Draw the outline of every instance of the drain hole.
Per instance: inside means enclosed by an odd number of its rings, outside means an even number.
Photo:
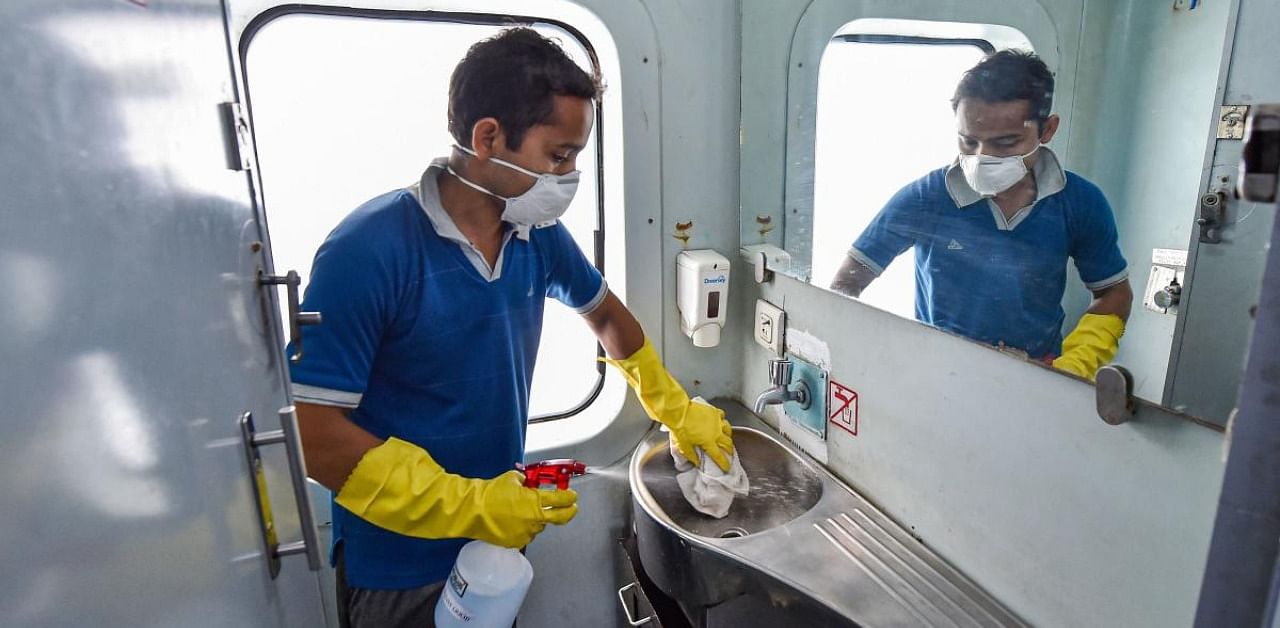
[[[723,531],[719,534],[719,538],[740,538],[748,535],[747,531],[739,527],[732,527],[734,528],[729,528]]]

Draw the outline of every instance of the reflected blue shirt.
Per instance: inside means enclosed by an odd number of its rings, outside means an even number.
[[[352,212],[327,238],[316,255],[302,308],[322,313],[323,324],[305,329],[305,358],[290,367],[294,396],[298,401],[350,408],[350,420],[380,438],[396,437],[423,447],[447,471],[468,477],[491,479],[523,460],[530,387],[540,338],[545,300],[550,296],[585,314],[596,307],[608,292],[602,277],[582,253],[564,226],[559,222],[521,234],[509,229],[498,261],[491,270],[440,206],[436,180],[443,162],[436,161],[418,186],[381,195]],[[465,539],[426,540],[399,535],[365,521],[334,503],[333,544],[344,543],[347,582],[356,588],[411,589],[445,579]]]
[[[1016,348],[1037,359],[1060,355],[1065,314],[1062,307],[1068,258],[1073,260],[1086,287],[1096,291],[1127,279],[1127,264],[1120,251],[1113,211],[1099,188],[1076,174],[1062,170],[1055,155],[1044,147],[1035,167],[1039,198],[1008,220],[993,201],[974,192],[956,165],[935,170],[896,193],[851,247],[848,255],[879,274],[899,255],[914,246],[916,291],[915,312],[917,320],[985,343]]]

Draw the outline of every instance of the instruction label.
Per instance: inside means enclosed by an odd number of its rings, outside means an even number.
[[[829,414],[829,421],[847,431],[854,436],[858,435],[859,420],[858,415],[858,394],[850,388],[830,379],[827,386],[828,401],[827,406]]]

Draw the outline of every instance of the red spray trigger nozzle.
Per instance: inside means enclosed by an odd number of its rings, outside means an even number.
[[[524,487],[539,488],[545,485],[552,485],[561,490],[568,488],[570,477],[579,476],[586,474],[586,464],[573,459],[555,459],[526,464],[516,464],[516,469],[525,475]]]

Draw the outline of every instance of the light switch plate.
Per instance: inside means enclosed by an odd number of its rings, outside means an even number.
[[[785,325],[785,312],[780,308],[759,298],[756,303],[754,330],[754,336],[757,343],[769,349],[777,356],[782,356],[784,347]]]
[[[1164,249],[1153,249],[1151,269],[1145,289],[1142,294],[1143,305],[1147,310],[1163,314],[1176,315],[1178,307],[1163,308],[1156,304],[1154,298],[1156,293],[1160,292],[1176,278],[1179,284],[1185,285],[1184,276],[1188,252],[1184,250]]]

